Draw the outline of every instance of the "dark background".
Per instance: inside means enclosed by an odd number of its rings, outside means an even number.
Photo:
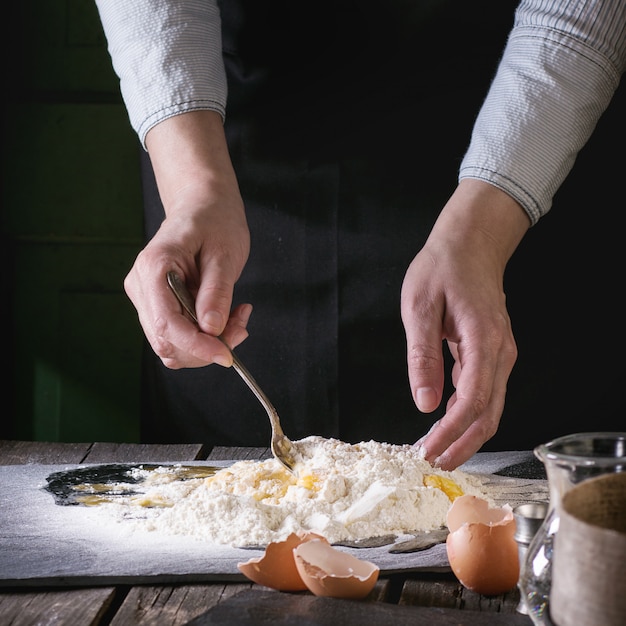
[[[4,413],[0,433],[5,438],[69,441],[136,441],[139,436],[141,333],[133,308],[122,292],[122,282],[143,239],[137,141],[128,124],[94,5],[88,0],[68,0],[52,3],[41,0],[8,10],[3,41],[7,87],[3,101],[2,192],[3,317],[6,321],[9,371],[3,380]],[[586,430],[623,430],[626,422],[621,401],[623,339],[621,306],[623,237],[620,225],[625,205],[623,194],[626,96],[623,83],[555,200],[551,212],[531,229],[510,263],[505,277],[508,304],[520,357],[511,377],[501,429],[484,449],[526,449],[561,434]],[[485,94],[511,24],[515,2],[491,3],[397,3],[393,7],[438,12],[449,21],[450,38],[422,42],[423,55],[416,70],[433,95],[423,111],[415,112],[426,135],[415,147],[416,171],[407,167],[407,184],[425,186],[434,211],[452,191],[474,117]],[[374,84],[386,101],[401,103],[402,92],[389,91],[398,78],[376,68]],[[377,8],[367,16],[384,27],[387,17]],[[395,133],[393,111],[382,110]],[[355,134],[352,149],[357,150],[364,136]],[[446,125],[431,124],[428,112]],[[352,115],[342,121],[358,127]],[[240,105],[233,94],[233,116]],[[351,390],[358,406],[359,388]],[[374,68],[365,64],[362,71],[367,75]]]

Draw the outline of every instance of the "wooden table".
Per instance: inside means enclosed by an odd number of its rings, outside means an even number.
[[[370,596],[361,602],[316,597],[309,593],[282,593],[247,582],[224,582],[166,585],[130,585],[41,588],[26,587],[0,588],[0,625],[22,626],[45,624],[80,626],[85,625],[112,625],[251,624],[314,624],[339,626],[357,624],[428,624],[464,626],[493,625],[532,626],[530,618],[515,612],[520,597],[517,590],[493,597],[485,597],[465,589],[451,573],[411,573],[381,576]],[[36,463],[43,464],[61,464],[127,462],[177,462],[199,460],[262,459],[270,457],[266,448],[206,448],[199,444],[155,445],[103,443],[49,443],[0,440],[0,465]]]

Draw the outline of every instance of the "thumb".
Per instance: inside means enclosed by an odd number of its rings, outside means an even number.
[[[218,336],[223,332],[229,318],[233,295],[234,282],[218,269],[209,268],[202,274],[196,298],[196,312],[200,329],[211,335]]]

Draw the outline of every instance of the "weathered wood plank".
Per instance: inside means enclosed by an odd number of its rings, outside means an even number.
[[[110,626],[137,626],[141,625],[160,626],[175,626],[186,624],[191,620],[204,613],[217,604],[243,590],[251,589],[251,584],[227,584],[199,585],[161,586],[141,586],[132,588],[112,620]]]
[[[115,588],[110,587],[64,590],[62,591],[0,591],[0,623],[15,626],[40,626],[44,624],[54,624],[54,626],[74,626],[78,624],[88,626],[99,624],[103,616],[114,599],[116,592]]]
[[[404,583],[399,600],[399,604],[414,606],[437,607],[458,609],[462,608],[461,603],[462,586],[456,580],[445,578],[435,578],[431,575],[426,574],[417,579],[407,579]]]
[[[91,443],[38,442],[10,440],[0,440],[0,464],[9,465],[32,463],[51,464],[125,462],[175,462],[206,459],[206,450],[202,444],[137,444],[101,442]],[[245,448],[230,449],[230,454],[245,450]],[[257,453],[251,452],[253,457]],[[231,456],[227,458],[238,458]]]
[[[256,447],[234,447],[216,446],[211,451],[207,458],[209,460],[229,460],[234,459],[243,460],[247,459],[256,460],[262,460],[270,458],[272,456],[270,448]]]
[[[494,612],[461,611],[447,608],[396,605],[383,602],[374,602],[318,597],[308,593],[283,593],[254,588],[239,593],[219,603],[190,622],[189,626],[207,626],[212,625],[229,626],[233,624],[255,626],[280,624],[284,626],[300,626],[304,624],[315,624],[319,626],[361,626],[366,623],[378,626],[467,626],[533,626],[529,617],[520,615],[504,615]]]
[[[91,448],[91,443],[74,443],[40,442],[9,440],[0,440],[0,465],[14,465],[31,463],[50,464],[81,463]]]
[[[203,444],[138,444],[95,442],[91,448],[85,460],[88,463],[103,463],[114,462],[118,463],[131,462],[178,462],[204,459]]]
[[[436,579],[426,574],[422,574],[419,578],[408,578],[404,583],[398,604],[440,607],[467,610],[505,613],[510,614],[515,613],[519,602],[519,591],[515,589],[504,594],[490,597],[481,595],[466,588],[453,578],[446,578]]]
[[[516,588],[506,593],[495,596],[484,596],[463,588],[462,591],[462,604],[461,608],[464,609],[485,612],[496,612],[506,614],[517,614],[516,610],[520,599],[519,590]]]
[[[367,597],[366,600],[368,602],[385,602],[389,601],[390,596],[391,582],[389,578],[379,578],[374,588]]]

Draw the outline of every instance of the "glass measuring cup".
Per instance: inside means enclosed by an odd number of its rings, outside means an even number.
[[[558,438],[535,448],[534,453],[545,465],[549,490],[549,509],[544,521],[529,546],[522,568],[519,585],[522,597],[529,615],[536,626],[554,626],[549,614],[549,600],[551,584],[554,539],[559,528],[560,510],[562,498],[571,488],[585,480],[607,473],[626,471],[626,432],[590,432],[573,434]]]

